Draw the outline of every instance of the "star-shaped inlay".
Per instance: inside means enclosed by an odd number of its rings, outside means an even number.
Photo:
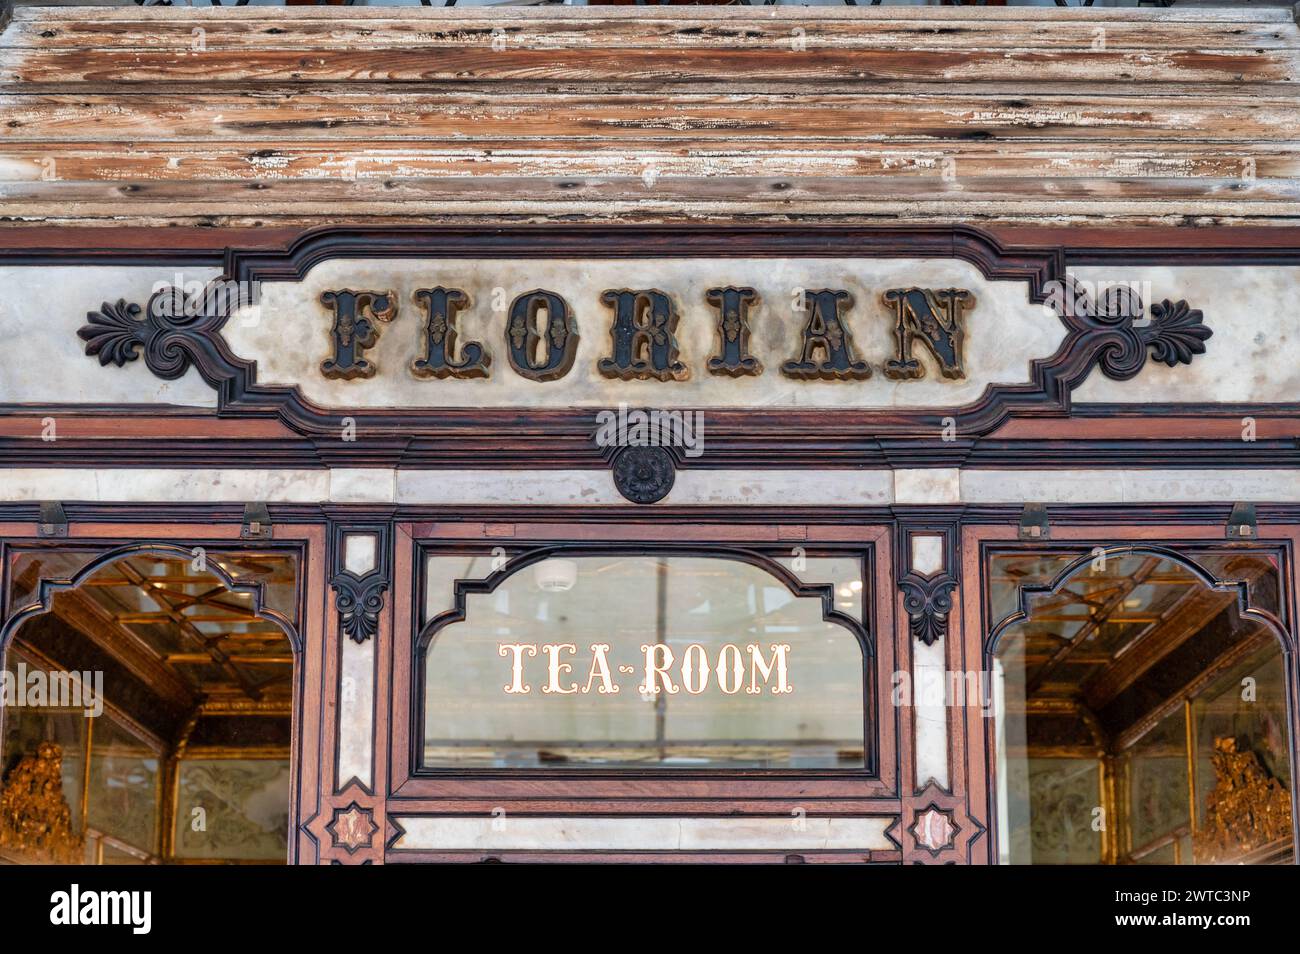
[[[371,847],[374,833],[378,830],[370,810],[361,808],[355,801],[343,809],[336,809],[333,820],[325,829],[331,834],[335,846],[345,848],[350,854],[362,848]]]
[[[932,805],[917,814],[914,822],[910,830],[917,843],[930,851],[935,853],[952,846],[957,829],[953,822],[951,813],[943,811]]]

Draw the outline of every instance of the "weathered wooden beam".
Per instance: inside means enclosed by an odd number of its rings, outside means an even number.
[[[0,75],[10,80],[0,102],[0,214],[10,224],[296,228],[350,219],[397,223],[542,221],[558,216],[608,222],[789,218],[843,222],[977,221],[984,224],[1231,225],[1296,223],[1300,33],[1288,10],[933,9],[889,7],[654,10],[645,7],[536,9],[288,8],[22,8],[0,38]]]

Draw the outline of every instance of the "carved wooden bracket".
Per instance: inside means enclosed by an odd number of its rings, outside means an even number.
[[[333,525],[335,570],[329,582],[336,595],[335,603],[339,616],[340,631],[355,642],[361,643],[377,634],[386,594],[392,583],[389,523]],[[373,569],[362,575],[345,568],[346,539],[352,535],[367,535],[375,537],[375,564]]]
[[[1190,364],[1195,355],[1205,353],[1205,343],[1214,333],[1204,324],[1202,311],[1190,308],[1186,301],[1171,302],[1168,298],[1151,306],[1149,324],[1134,324],[1145,316],[1145,309],[1140,296],[1127,286],[1115,286],[1096,302],[1074,282],[1067,280],[1062,289],[1062,301],[1050,296],[1049,301],[1073,332],[1060,349],[1067,353],[1072,346],[1085,348],[1088,360],[1081,375],[1072,375],[1068,381],[1071,388],[1078,384],[1095,363],[1106,376],[1116,380],[1129,380],[1145,366],[1148,356],[1167,365]]]
[[[201,295],[187,298],[181,288],[170,286],[153,293],[143,311],[139,305],[120,299],[115,303],[104,302],[98,311],[88,312],[88,322],[77,333],[86,343],[86,355],[97,356],[102,367],[111,363],[119,367],[144,355],[146,365],[153,374],[165,380],[174,380],[184,375],[193,362],[201,368],[215,360],[234,360],[217,333],[230,314],[218,285],[214,283],[205,287]]]
[[[947,572],[929,576],[909,572],[899,580],[899,585],[904,595],[903,606],[909,617],[909,629],[913,637],[919,639],[928,646],[947,634],[948,617],[953,607],[952,595],[957,585],[957,580]]]

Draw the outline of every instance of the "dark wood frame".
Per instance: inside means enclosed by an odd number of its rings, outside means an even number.
[[[495,546],[602,548],[658,550],[666,545],[719,550],[777,546],[846,547],[872,552],[874,619],[866,625],[875,636],[875,678],[877,698],[888,698],[890,674],[896,669],[894,590],[889,528],[880,526],[710,523],[708,514],[699,514],[694,529],[640,522],[581,523],[546,519],[546,513],[535,511],[532,521],[507,524],[450,521],[399,525],[396,560],[393,639],[388,643],[383,668],[389,681],[389,784],[387,809],[390,814],[449,813],[488,813],[498,807],[517,814],[573,813],[618,814],[728,814],[739,810],[783,815],[799,806],[823,814],[897,814],[899,728],[892,707],[880,706],[875,727],[877,772],[730,770],[724,773],[632,770],[573,773],[442,771],[418,772],[411,719],[417,708],[418,675],[413,668],[421,591],[415,562],[426,547],[477,545],[488,550]]]
[[[398,507],[270,505],[275,545],[301,547],[305,560],[301,597],[304,617],[294,760],[297,833],[293,858],[300,863],[472,860],[482,852],[385,851],[401,833],[387,815],[485,815],[498,807],[522,815],[604,814],[783,815],[799,807],[814,815],[885,816],[898,819],[887,831],[898,850],[867,852],[870,861],[988,862],[996,857],[993,837],[983,837],[992,822],[993,757],[986,723],[978,711],[949,711],[949,786],[914,785],[913,709],[880,706],[878,777],[803,778],[736,774],[726,778],[613,776],[570,779],[429,775],[412,772],[408,715],[413,711],[411,648],[421,595],[415,555],[422,544],[468,547],[689,545],[740,548],[872,549],[878,698],[887,698],[889,673],[912,670],[912,640],[899,583],[906,570],[906,541],[914,531],[947,536],[947,564],[959,580],[944,646],[949,669],[964,671],[985,666],[983,553],[990,546],[1033,547],[1017,537],[1018,506],[841,508],[833,507],[668,507],[650,512],[634,507]],[[388,523],[393,529],[394,588],[375,635],[373,787],[336,778],[341,634],[328,579],[334,530]],[[1262,539],[1249,543],[1225,543],[1228,505],[1189,504],[1134,508],[1123,504],[1049,507],[1051,538],[1040,547],[1134,544],[1279,551],[1288,626],[1297,618],[1295,553],[1300,541],[1300,505],[1258,505]],[[164,542],[246,547],[240,536],[241,506],[229,504],[68,504],[69,536],[40,538],[37,504],[0,504],[0,543],[27,546],[107,545]],[[784,860],[786,852],[757,851],[716,854],[510,852],[518,860]],[[926,853],[907,832],[917,814],[931,804],[951,814],[961,831],[953,847]],[[378,827],[370,845],[351,852],[336,843],[329,825],[354,802]],[[1296,698],[1296,652],[1289,653],[1293,760],[1300,740]],[[807,860],[834,860],[841,855],[809,853]]]
[[[70,529],[66,537],[42,537],[36,523],[0,523],[0,661],[22,621],[37,613],[64,581],[42,581],[37,600],[20,607],[8,607],[10,557],[13,549],[84,547],[99,554],[72,578],[79,581],[112,557],[160,549],[173,553],[177,546],[240,549],[275,548],[297,553],[299,561],[299,603],[295,622],[266,609],[262,612],[285,630],[295,655],[290,757],[291,799],[289,807],[289,863],[308,862],[319,858],[319,846],[306,829],[320,814],[321,772],[330,771],[313,756],[316,738],[335,733],[324,707],[320,668],[330,655],[322,652],[320,595],[326,593],[323,575],[324,534],[322,527],[309,525],[278,525],[276,539],[264,542],[241,539],[239,523],[177,524],[84,523]],[[249,593],[261,588],[244,585],[235,588]]]
[[[748,545],[741,547],[695,543],[639,541],[635,543],[568,543],[526,544],[499,569],[481,579],[453,580],[453,607],[425,622],[415,635],[411,670],[413,683],[410,737],[413,753],[412,776],[435,777],[472,774],[486,778],[535,775],[539,778],[611,778],[636,776],[669,779],[748,776],[806,778],[814,776],[878,778],[879,683],[875,655],[875,634],[868,624],[836,609],[833,584],[806,584],[777,561],[770,547]],[[746,563],[767,573],[797,598],[816,598],[822,603],[823,621],[838,624],[857,640],[862,655],[863,765],[820,770],[676,770],[663,768],[607,770],[522,769],[518,770],[424,768],[417,763],[425,742],[422,701],[426,698],[426,667],[429,650],[445,627],[467,620],[467,596],[494,592],[505,580],[548,558],[591,556],[668,556],[704,557]],[[861,565],[864,580],[875,580],[872,546],[829,547],[823,544],[813,548],[810,558],[832,555],[853,556]],[[417,543],[415,594],[427,593],[427,561],[430,556],[468,552],[463,546],[431,546]],[[875,599],[863,605],[865,620],[874,620]]]

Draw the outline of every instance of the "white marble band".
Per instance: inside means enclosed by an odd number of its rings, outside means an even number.
[[[393,818],[403,832],[389,850],[493,851],[534,850],[716,851],[721,850],[889,850],[897,848],[884,833],[896,819],[889,816],[857,817],[807,817],[797,813],[786,817],[529,817],[498,813],[493,817],[402,816]]]
[[[938,468],[934,469],[790,470],[693,469],[681,471],[665,505],[805,506],[877,506],[893,504],[1099,503],[1300,502],[1300,469],[1007,470]],[[0,468],[0,502],[55,500],[67,502],[313,502],[465,505],[625,505],[607,470],[439,470],[366,468],[310,469],[131,469]]]

